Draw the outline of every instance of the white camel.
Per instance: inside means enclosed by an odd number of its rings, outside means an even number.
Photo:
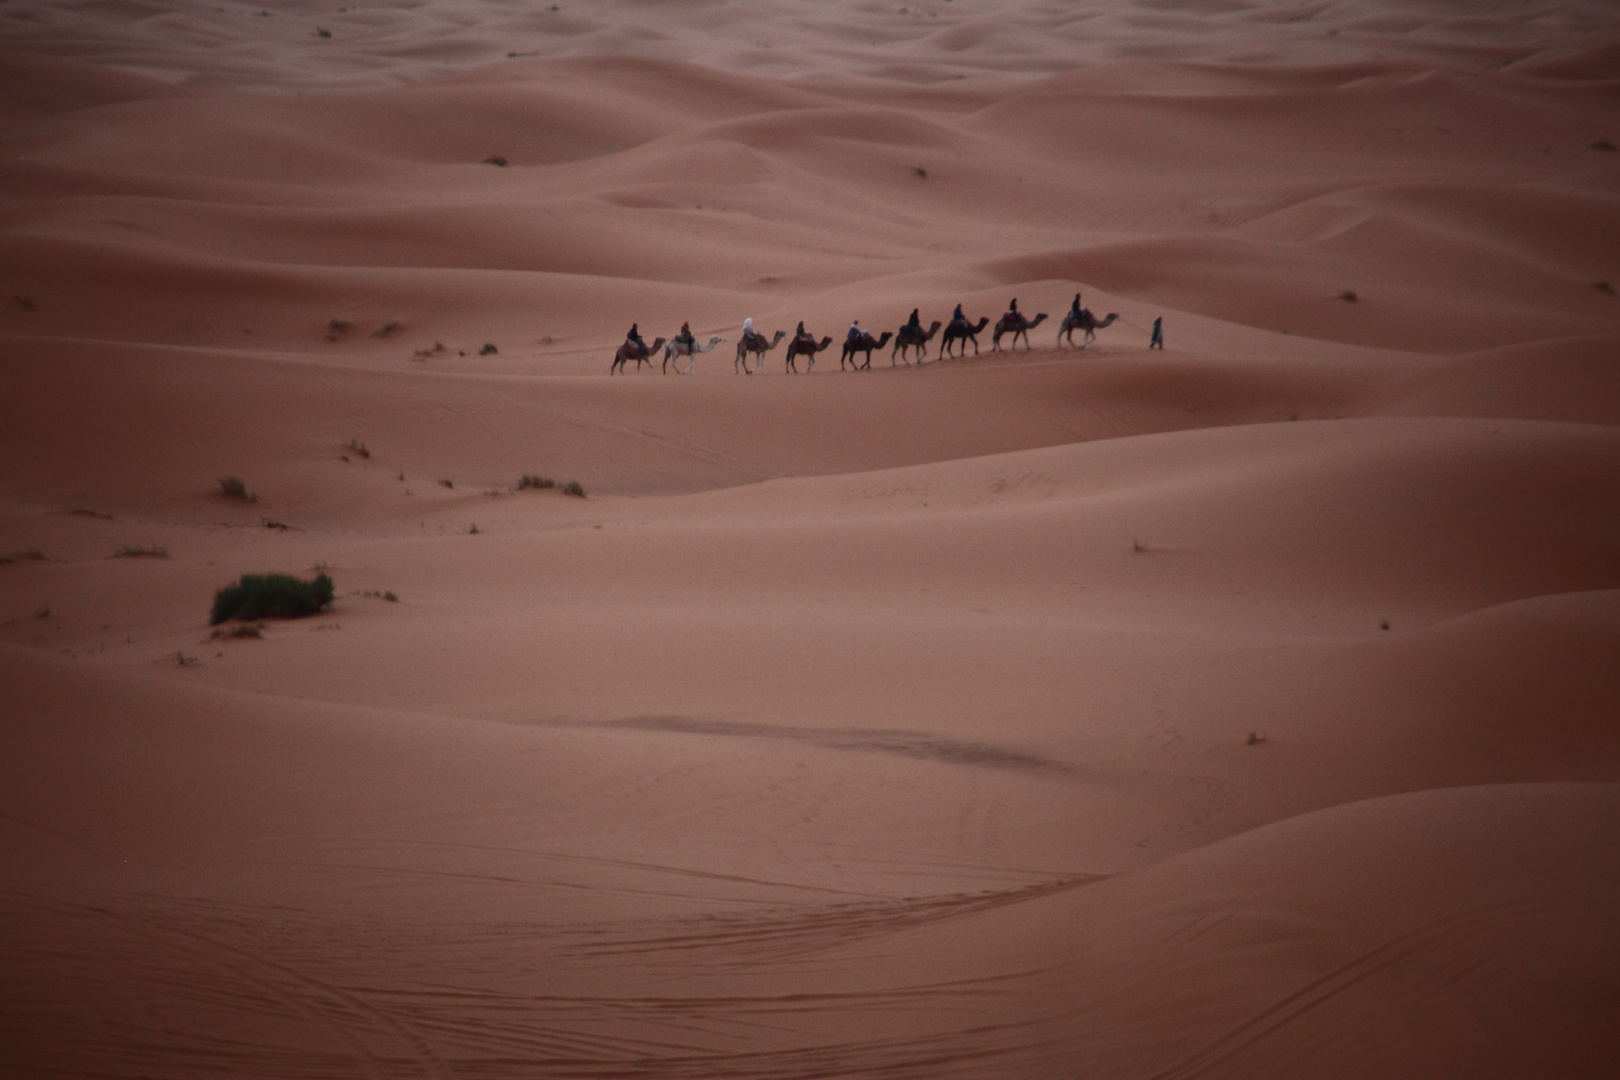
[[[707,344],[700,345],[695,342],[689,343],[673,340],[664,345],[663,371],[667,373],[671,359],[675,358],[675,370],[677,374],[691,374],[695,366],[696,355],[710,351],[725,338],[717,336],[711,336]],[[688,365],[683,371],[678,363],[681,356],[689,357]]]

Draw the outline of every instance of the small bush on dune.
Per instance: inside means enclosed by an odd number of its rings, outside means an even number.
[[[243,575],[238,583],[224,587],[216,592],[210,624],[216,625],[233,618],[243,621],[257,620],[268,617],[294,618],[318,613],[332,602],[334,594],[333,582],[329,575],[321,573],[312,581],[305,581],[287,574]]]
[[[224,497],[246,501],[256,501],[257,496],[249,492],[242,480],[233,476],[221,478],[218,482]]]
[[[517,486],[519,491],[527,489],[557,489],[566,494],[582,498],[586,497],[586,493],[583,487],[577,481],[571,480],[561,484],[551,478],[526,473],[520,480]]]
[[[115,553],[115,557],[130,558],[168,558],[169,554],[166,548],[156,544],[148,545],[121,545]]]

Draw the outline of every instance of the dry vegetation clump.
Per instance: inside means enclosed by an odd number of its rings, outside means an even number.
[[[241,479],[234,476],[227,476],[218,480],[223,495],[228,498],[248,502],[255,502],[258,498],[256,494],[249,492],[245,484]]]
[[[221,588],[216,594],[209,625],[217,625],[233,618],[242,621],[260,620],[267,617],[293,618],[316,614],[331,604],[335,592],[330,575],[321,572],[313,581],[305,581],[290,575],[273,573],[262,575],[243,575],[238,583]]]
[[[346,448],[356,453],[362,458],[369,459],[371,454],[368,448],[358,437],[354,437],[346,444]]]
[[[216,627],[212,632],[209,640],[232,639],[262,639],[265,623],[261,620],[247,623],[240,623],[231,627]]]
[[[145,545],[120,545],[113,557],[126,558],[169,558],[169,552],[165,547],[155,544]]]

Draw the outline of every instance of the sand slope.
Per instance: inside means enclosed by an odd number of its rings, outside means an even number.
[[[905,3],[418,2],[355,7],[15,0],[0,5],[0,1068],[6,1076],[477,1077],[1607,1076],[1617,1055],[1620,644],[1620,115],[1614,96],[1620,25],[1606,4]],[[1047,319],[1022,343],[903,363],[886,346],[852,373],[832,347],[789,377],[781,345],[749,376],[733,363],[741,324],[822,335],[1001,313],[1011,298]],[[206,626],[212,592],[246,572],[323,572],[337,582],[331,610],[235,639]],[[724,340],[688,373],[608,367],[627,326],[668,338],[682,322]],[[1073,294],[1113,321],[1084,352],[1056,340]],[[516,487],[526,474],[581,482],[589,497]]]

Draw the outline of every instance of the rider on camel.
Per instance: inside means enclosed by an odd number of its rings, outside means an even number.
[[[683,321],[680,332],[675,336],[674,341],[677,345],[683,345],[689,348],[695,345],[695,339],[689,327],[689,322]]]
[[[753,325],[753,321],[751,317],[747,317],[744,322],[742,335],[744,343],[754,340],[761,338],[754,330]]]
[[[1081,306],[1081,293],[1077,292],[1074,297],[1068,316],[1077,320],[1081,318],[1082,307]]]
[[[846,335],[846,341],[857,341],[861,336],[862,332],[859,326],[858,320],[854,320]]]
[[[1016,325],[1022,317],[1018,310],[1016,297],[1010,300],[1008,311],[1004,317],[1009,322]]]
[[[626,343],[634,346],[641,354],[645,355],[647,351],[647,347],[638,330],[638,324],[633,323],[626,336]]]
[[[914,308],[910,315],[907,326],[909,330],[916,332],[920,332],[920,325],[919,308]]]
[[[952,317],[952,322],[959,322],[963,323],[967,322],[966,318],[963,312],[962,306],[959,302],[955,307]]]

